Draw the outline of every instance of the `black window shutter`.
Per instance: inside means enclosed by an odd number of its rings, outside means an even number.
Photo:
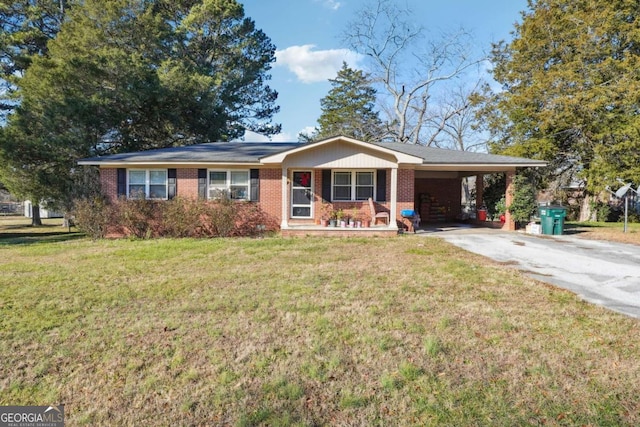
[[[126,196],[126,169],[124,168],[118,168],[117,171],[117,196]]]
[[[250,200],[253,201],[259,201],[259,169],[250,169]]]
[[[377,202],[386,202],[386,169],[378,169],[377,172],[376,196]]]
[[[177,185],[177,170],[174,168],[170,169],[168,169],[168,187],[167,189],[168,199],[172,199],[176,197]]]
[[[198,169],[198,194],[200,198],[206,199],[207,197],[206,191],[207,189],[207,170],[205,169]]]
[[[331,170],[329,169],[323,169],[322,172],[322,198],[323,198],[325,202],[331,202]]]

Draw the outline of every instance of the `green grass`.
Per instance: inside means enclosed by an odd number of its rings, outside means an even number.
[[[640,419],[640,322],[586,303],[567,292],[524,278],[514,271],[459,250],[437,239],[409,235],[390,239],[318,239],[200,240],[70,240],[9,243],[0,237],[0,405],[16,405],[64,403],[68,425],[429,425],[639,425]]]
[[[627,223],[628,229],[624,232],[624,222],[569,222],[565,224],[565,233],[576,235],[590,239],[606,240],[632,244],[640,245],[640,223]]]

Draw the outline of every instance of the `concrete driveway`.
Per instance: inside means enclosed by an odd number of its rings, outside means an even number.
[[[441,238],[461,248],[513,266],[533,278],[572,291],[587,301],[607,307],[615,311],[634,317],[640,318],[640,246],[612,242],[588,240],[571,235],[554,236],[530,235],[518,232],[505,232],[497,230],[464,226],[444,226],[440,228],[428,228],[419,234]]]

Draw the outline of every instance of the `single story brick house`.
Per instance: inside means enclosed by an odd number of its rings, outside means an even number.
[[[390,222],[376,227],[377,231],[397,232],[402,223],[401,210],[414,210],[421,214],[423,221],[450,221],[461,214],[461,179],[470,176],[482,177],[485,173],[505,172],[507,176],[507,197],[517,168],[546,166],[544,162],[521,158],[451,150],[397,143],[370,143],[343,136],[337,136],[312,143],[217,142],[81,159],[79,165],[99,166],[102,192],[110,199],[142,193],[147,198],[166,199],[185,197],[216,199],[223,193],[234,199],[255,202],[279,223],[283,234],[309,234],[328,209],[341,209],[348,213],[370,214],[369,197],[375,201],[375,210],[388,212]],[[482,189],[477,188],[477,205],[482,203]],[[513,229],[514,225],[508,216],[504,228]]]

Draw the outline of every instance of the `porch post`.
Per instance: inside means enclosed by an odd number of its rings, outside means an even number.
[[[288,170],[285,165],[282,167],[281,190],[281,229],[285,229],[288,228],[288,212],[289,212],[287,199],[288,201]]]
[[[390,219],[389,228],[394,229],[398,229],[397,220],[397,211],[398,179],[398,168],[394,166],[391,170],[391,179],[390,196],[391,200],[390,209]]]
[[[507,211],[505,213],[505,222],[503,226],[502,225],[502,230],[511,231],[515,231],[515,221],[513,220],[508,208],[511,204],[513,200],[513,192],[515,189],[513,181],[515,176],[516,170],[511,170],[506,172],[506,176],[505,203],[507,207]]]

